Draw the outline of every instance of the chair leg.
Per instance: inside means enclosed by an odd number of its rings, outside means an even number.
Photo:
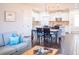
[[[43,38],[41,36],[40,41],[40,45],[43,45]]]
[[[59,46],[61,49],[61,36],[59,39]]]
[[[53,47],[52,44],[53,46],[52,42],[53,44],[52,40],[52,36],[51,39],[51,47]]]
[[[42,45],[42,37],[40,35],[40,45]]]
[[[40,38],[41,37],[37,36],[37,42],[35,43],[39,44],[39,40]]]

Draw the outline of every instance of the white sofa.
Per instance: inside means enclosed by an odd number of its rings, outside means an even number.
[[[11,45],[7,44],[9,43],[9,38],[7,38],[13,34],[11,33],[2,33],[4,34],[0,34],[0,55],[17,55],[21,54],[28,49],[31,48],[31,41],[30,37],[24,38],[23,37],[23,42],[20,43],[15,45]]]

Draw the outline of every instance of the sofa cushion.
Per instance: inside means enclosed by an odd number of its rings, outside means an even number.
[[[17,50],[15,51],[19,51],[22,50],[27,47],[27,46],[26,42],[22,42],[24,43],[20,43],[16,45],[11,46],[13,47]]]
[[[2,46],[4,47],[0,47],[0,55],[7,55],[12,54],[16,52],[16,49],[14,47],[8,46]]]
[[[5,45],[9,44],[9,37],[13,36],[12,35],[12,33],[4,33],[3,36]]]
[[[4,41],[1,33],[0,36],[0,46],[3,46],[4,45]]]

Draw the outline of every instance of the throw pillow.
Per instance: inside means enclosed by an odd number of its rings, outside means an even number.
[[[17,36],[19,36],[19,43],[23,42],[23,39],[21,34]]]
[[[17,36],[15,37],[9,37],[9,41],[10,39],[9,44],[10,45],[15,45],[19,43],[19,37]]]
[[[12,33],[12,37],[14,37],[19,36],[15,33]]]

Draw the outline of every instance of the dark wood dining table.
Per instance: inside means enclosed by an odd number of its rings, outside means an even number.
[[[50,29],[50,34],[55,33],[56,39],[56,45],[57,43],[58,35],[59,29]],[[34,33],[37,33],[37,30],[36,29],[32,29],[31,36],[32,36],[31,40],[32,38],[31,43],[32,41],[32,45],[33,47],[33,42],[34,38],[33,40],[34,36]]]

